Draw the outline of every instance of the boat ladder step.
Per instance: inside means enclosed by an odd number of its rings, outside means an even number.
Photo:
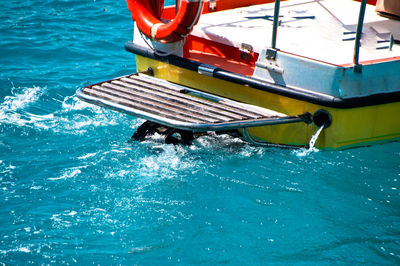
[[[311,115],[305,114],[291,116],[267,109],[239,102],[202,92],[143,74],[136,73],[95,84],[77,90],[77,96],[84,101],[142,118],[169,127],[194,132],[221,131],[277,124],[301,122],[311,123]]]

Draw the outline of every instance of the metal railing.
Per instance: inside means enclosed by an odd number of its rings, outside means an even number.
[[[354,71],[359,72],[361,72],[362,68],[362,65],[359,64],[359,56],[360,42],[362,34],[363,25],[365,12],[367,0],[361,0],[361,5],[360,9],[358,22],[357,27],[355,43],[353,61],[354,67]]]
[[[280,0],[275,0],[274,15],[273,24],[272,39],[271,48],[276,50],[277,29],[278,31],[279,22],[279,18],[280,4]]]
[[[368,0],[361,0],[361,3],[357,27],[355,42],[353,61],[354,67],[354,71],[359,72],[361,72],[363,66],[359,64],[359,59],[360,41],[361,39],[364,20],[365,12],[367,1]],[[280,0],[275,0],[274,15],[273,21],[272,40],[270,50],[276,51],[277,50],[276,45],[277,38],[277,34],[279,23]],[[271,51],[269,54],[267,51],[267,56],[269,56],[269,58],[274,58],[274,56],[271,56]]]

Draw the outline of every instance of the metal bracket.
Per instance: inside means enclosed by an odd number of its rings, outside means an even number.
[[[355,64],[353,68],[355,73],[362,73],[362,65],[360,64]]]
[[[240,58],[247,61],[250,61],[252,57],[251,53],[253,52],[253,46],[249,44],[243,43],[242,43],[239,50],[240,52]]]
[[[284,73],[284,69],[280,67],[274,63],[264,62],[260,62],[258,61],[254,64],[258,67],[266,69],[270,71],[276,72],[277,73],[282,74]]]
[[[266,58],[270,60],[275,60],[277,55],[277,49],[269,48],[268,48],[266,52]]]
[[[209,12],[211,12],[216,11],[217,7],[217,1],[215,0],[209,0]]]
[[[241,43],[241,45],[240,50],[244,52],[250,53],[254,51],[253,46],[249,44],[245,43]]]
[[[213,77],[214,72],[218,67],[206,64],[202,64],[198,66],[198,72],[199,74],[208,76]]]

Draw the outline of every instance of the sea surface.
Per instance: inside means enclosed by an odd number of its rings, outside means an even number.
[[[123,49],[124,43],[132,38],[132,21],[124,1],[98,0],[7,0],[0,7],[0,265],[59,264],[139,265],[206,264],[260,265],[264,264],[303,265],[400,265],[400,142],[339,151],[316,151],[306,154],[297,150],[255,147],[225,135],[200,137],[190,146],[165,145],[158,136],[141,143],[129,142],[130,136],[143,120],[87,104],[76,98],[75,89],[92,83],[135,72],[134,56]]]

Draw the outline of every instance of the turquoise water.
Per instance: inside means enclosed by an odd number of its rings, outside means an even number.
[[[287,149],[268,149],[250,146],[239,139],[231,139],[224,135],[201,137],[188,147],[165,145],[158,137],[141,143],[128,143],[130,135],[144,121],[84,103],[74,96],[75,90],[81,86],[122,75],[135,72],[134,57],[123,50],[123,44],[132,37],[132,23],[124,1],[97,0],[93,1],[4,1],[0,9],[0,264],[134,264],[144,265],[165,264],[345,264],[400,265],[400,142],[342,151],[321,151],[302,156],[298,151]]]

